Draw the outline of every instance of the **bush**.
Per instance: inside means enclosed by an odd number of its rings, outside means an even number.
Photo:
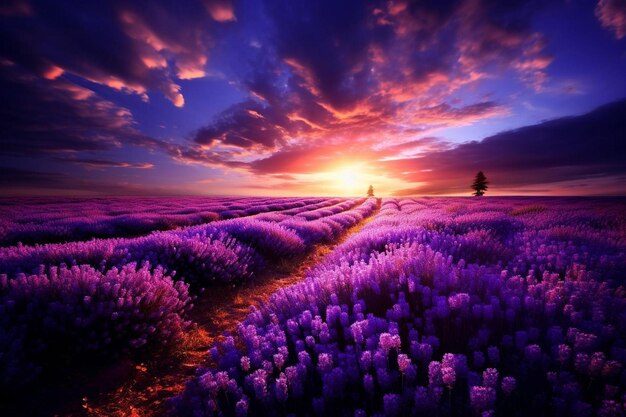
[[[138,269],[132,263],[119,270],[115,268],[103,274],[87,266],[67,268],[53,268],[46,274],[22,276],[9,280],[4,274],[0,278],[0,380],[5,389],[12,389],[35,380],[42,374],[61,369],[93,365],[95,361],[106,361],[168,344],[180,337],[182,332],[189,324],[184,317],[191,304],[186,284],[179,282],[175,283],[158,268],[151,273],[147,265]]]

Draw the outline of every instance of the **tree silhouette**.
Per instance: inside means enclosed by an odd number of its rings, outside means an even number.
[[[370,185],[367,191],[367,196],[369,197],[373,197],[374,195],[374,189],[372,185]]]
[[[476,196],[483,196],[488,187],[489,182],[488,182],[486,177],[482,171],[479,171],[477,174],[471,187],[474,191],[473,195]]]

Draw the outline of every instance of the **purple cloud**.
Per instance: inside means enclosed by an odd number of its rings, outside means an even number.
[[[403,190],[399,195],[467,193],[470,179],[479,170],[483,170],[492,182],[491,190],[503,190],[554,183],[553,190],[560,188],[559,182],[577,181],[581,183],[588,179],[597,184],[598,189],[585,192],[601,194],[610,188],[615,192],[616,177],[626,179],[626,144],[623,139],[626,135],[626,99],[600,107],[584,115],[562,118],[497,134],[478,141],[469,142],[450,149],[425,154],[418,157],[381,162],[380,169],[395,173],[397,177],[409,182],[419,182],[424,184]],[[623,180],[617,191],[622,193],[626,192]]]
[[[626,1],[622,0],[599,0],[595,9],[595,13],[602,26],[614,32],[616,39],[623,39],[626,35]]]
[[[43,78],[55,79],[66,72],[120,91],[137,94],[147,100],[149,91],[161,91],[176,107],[184,106],[184,99],[177,79],[190,79],[206,76],[205,68],[211,44],[210,29],[216,21],[223,22],[234,20],[234,13],[231,4],[223,0],[214,1],[173,3],[166,1],[136,2],[121,0],[98,2],[66,1],[61,2],[33,1],[16,1],[4,12],[0,57],[20,66]]]

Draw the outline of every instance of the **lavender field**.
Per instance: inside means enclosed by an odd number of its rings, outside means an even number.
[[[0,380],[7,415],[18,413],[28,396],[62,392],[49,387],[92,378],[123,360],[135,364],[168,362],[201,329],[211,336],[189,373],[177,377],[179,382],[164,398],[139,403],[137,389],[120,394],[99,390],[91,406],[80,407],[69,393],[48,407],[39,405],[28,412],[44,415],[311,416],[404,416],[623,416],[626,397],[626,200],[618,198],[491,197],[487,198],[267,198],[160,200],[131,199],[58,201],[27,199],[1,202],[3,246],[0,251]],[[220,334],[205,325],[208,316],[220,317],[216,303],[227,294],[241,294],[243,287],[267,297],[222,326]],[[271,285],[280,274],[295,277],[288,286]],[[132,385],[132,374],[116,381],[119,387]]]
[[[213,198],[209,199],[196,197],[176,198],[129,198],[117,197],[84,199],[74,198],[66,198],[61,202],[53,198],[34,197],[15,200],[11,199],[0,200],[0,246],[9,246],[17,243],[32,244],[107,237],[139,235],[158,230],[164,230],[213,221],[248,216],[264,212],[281,211],[302,207],[309,203],[331,204],[333,200],[322,203],[322,199],[316,198],[305,199],[301,198],[286,199],[258,198]]]

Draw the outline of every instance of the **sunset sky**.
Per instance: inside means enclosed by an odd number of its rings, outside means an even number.
[[[473,174],[482,169],[492,183],[488,195],[626,195],[626,0],[504,1],[500,0],[356,1],[273,0],[137,1],[8,1],[0,5],[0,195],[96,195],[173,194],[234,195],[363,195],[371,182],[379,195],[469,195]]]

